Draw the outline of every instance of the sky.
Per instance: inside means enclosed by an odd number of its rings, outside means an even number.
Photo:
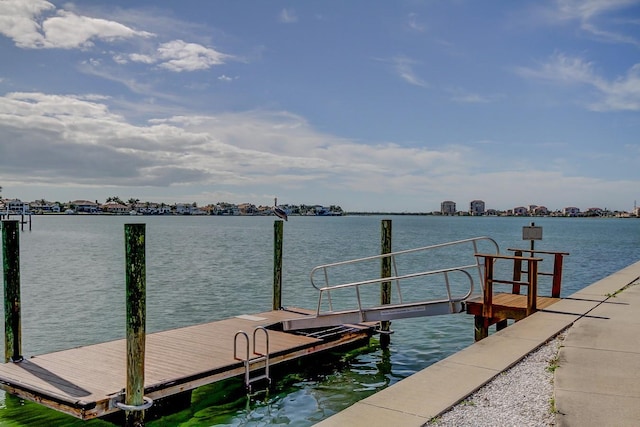
[[[202,0],[168,1],[104,0],[86,1],[0,0],[0,182],[2,197],[66,202],[80,199],[104,202],[110,197],[154,202],[207,204],[221,202],[272,205],[275,196],[280,204],[340,205],[345,211],[423,212],[438,211],[443,200],[455,201],[459,210],[468,210],[470,200],[484,200],[487,208],[505,210],[518,206],[541,205],[553,210],[570,206],[631,211],[640,195],[640,0],[553,0],[549,1],[405,0],[296,1]]]

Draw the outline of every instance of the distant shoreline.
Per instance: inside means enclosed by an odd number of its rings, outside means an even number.
[[[497,217],[502,218],[506,217],[511,218],[604,218],[610,219],[621,218],[638,218],[637,216],[631,215],[604,215],[600,216],[590,215],[542,215],[538,216],[526,215],[511,215],[507,214],[495,215],[488,215],[450,214],[444,215],[437,212],[343,212],[342,214],[336,215],[310,215],[290,214],[289,217],[324,217],[353,216],[423,216],[446,217],[477,217],[492,218]],[[99,212],[95,213],[81,212],[72,213],[58,212],[34,213],[36,212],[18,213],[10,213],[0,212],[0,219],[7,219],[12,217],[29,216],[106,216],[111,217],[115,216],[124,217],[128,216],[135,217],[139,216],[150,217],[186,217],[190,216],[199,217],[213,216],[220,217],[264,217],[273,215],[249,214],[241,214],[237,215],[223,214],[178,214],[174,213],[166,214],[145,214],[139,213],[135,215],[128,213]]]

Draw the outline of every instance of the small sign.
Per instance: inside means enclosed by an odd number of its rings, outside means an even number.
[[[523,240],[542,240],[542,227],[540,226],[524,226],[523,229]]]

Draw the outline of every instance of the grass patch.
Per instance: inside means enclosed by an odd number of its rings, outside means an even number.
[[[557,368],[559,367],[559,357],[557,353],[553,358],[549,360],[549,364],[546,368],[547,371],[553,373],[554,373]]]
[[[471,399],[466,399],[462,401],[459,404],[463,406],[476,406],[476,403]]]

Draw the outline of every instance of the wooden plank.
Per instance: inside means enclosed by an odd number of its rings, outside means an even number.
[[[0,387],[6,391],[83,419],[92,419],[118,410],[109,404],[112,398],[122,393],[126,384],[126,343],[124,339],[35,356],[20,363],[0,364]],[[245,373],[243,363],[233,357],[234,336],[238,330],[245,330],[250,336],[250,352],[253,353],[252,332],[256,326],[269,326],[288,319],[301,316],[302,311],[277,310],[148,334],[146,339],[145,370],[145,395],[154,399],[165,397],[217,381]],[[269,329],[270,363],[275,364],[368,338],[371,328],[361,326],[337,339],[329,341]],[[242,339],[238,343],[239,348],[238,357],[245,357],[246,342]],[[263,334],[256,336],[257,350],[263,352]]]
[[[493,301],[494,311],[502,309],[526,310],[527,304],[527,296],[507,293],[497,293],[493,295]],[[482,297],[466,301],[467,314],[482,315],[482,305],[483,307]],[[537,297],[537,305],[538,309],[545,308],[558,301],[560,301],[560,298],[544,297]]]

